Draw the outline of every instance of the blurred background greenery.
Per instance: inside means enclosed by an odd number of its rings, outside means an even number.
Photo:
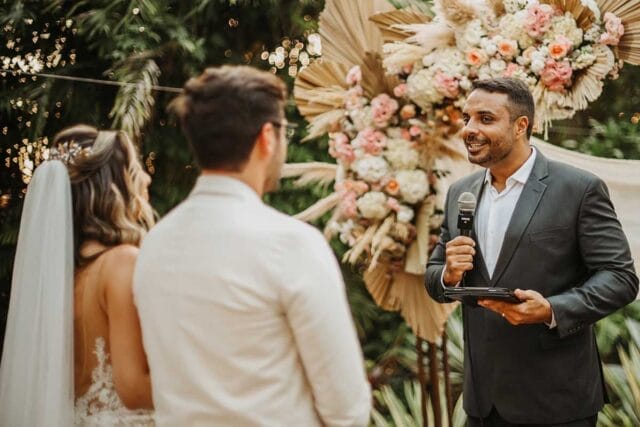
[[[11,271],[24,193],[31,169],[39,163],[36,154],[59,129],[82,121],[102,128],[123,127],[137,137],[147,168],[152,175],[151,200],[160,217],[186,197],[198,174],[185,141],[165,107],[175,94],[151,89],[154,85],[180,88],[189,77],[199,74],[206,66],[225,64],[247,64],[275,72],[292,87],[294,73],[319,54],[313,42],[324,0],[200,0],[187,2],[174,0],[109,0],[75,1],[51,0],[43,1],[0,1],[0,55],[3,59],[0,83],[0,148],[3,163],[0,167],[0,332],[3,337],[10,290]],[[383,312],[373,302],[361,281],[361,270],[344,265],[349,299],[366,360],[370,379],[375,389],[376,409],[373,420],[375,425],[422,425],[417,374],[416,338],[397,313]],[[550,142],[597,156],[640,160],[640,126],[638,122],[640,107],[640,67],[626,66],[617,81],[607,81],[603,95],[592,107],[570,120],[555,123],[549,133]],[[598,323],[597,332],[612,402],[600,416],[601,426],[640,426],[640,307],[638,302]],[[299,124],[288,153],[288,162],[329,161],[326,138],[302,143],[306,126],[292,101],[287,106],[288,120]],[[331,189],[316,187],[297,188],[292,181],[285,181],[280,192],[267,196],[265,201],[287,214],[300,212]],[[454,401],[458,401],[451,425],[462,425],[464,418],[458,399],[462,375],[462,333],[459,313],[455,313],[448,325],[449,353]],[[38,54],[50,64],[41,73],[135,83],[125,87],[13,74],[10,70],[29,70],[29,59]],[[339,257],[345,249],[339,241],[331,242]],[[397,0],[392,3],[400,6],[412,0]]]

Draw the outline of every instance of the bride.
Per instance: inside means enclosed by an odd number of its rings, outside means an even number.
[[[22,215],[13,275],[10,304],[0,372],[0,426],[153,426],[150,378],[136,309],[133,302],[132,287],[133,270],[140,242],[155,219],[146,193],[151,178],[144,172],[134,145],[123,131],[100,131],[87,125],[78,125],[62,131],[54,139],[48,160],[37,168],[28,188]]]

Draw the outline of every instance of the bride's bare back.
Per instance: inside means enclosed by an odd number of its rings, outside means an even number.
[[[107,249],[95,242],[89,242],[82,247],[81,253],[85,256],[97,255],[87,266],[76,269],[74,288],[74,371],[76,400],[85,395],[93,383],[92,373],[100,364],[96,349],[98,343],[104,343],[104,350],[108,358],[107,363],[113,368],[113,381],[117,394],[125,405],[130,408],[152,408],[150,380],[148,368],[143,348],[138,316],[133,300],[132,285],[135,262],[139,249],[132,245],[121,245]]]

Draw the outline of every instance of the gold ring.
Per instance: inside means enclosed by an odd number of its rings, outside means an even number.
[[[504,319],[505,317],[505,313],[501,313],[501,315]]]

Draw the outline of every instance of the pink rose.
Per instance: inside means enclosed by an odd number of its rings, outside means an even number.
[[[606,33],[602,34],[600,39],[600,43],[608,45],[618,45],[621,37],[624,35],[624,26],[620,18],[610,12],[604,14],[604,18]]]
[[[524,24],[524,28],[531,37],[538,38],[548,31],[551,25],[552,18],[556,12],[553,7],[547,4],[533,4],[527,9],[527,13]]]
[[[379,155],[385,145],[385,136],[382,132],[375,130],[371,128],[366,128],[359,133],[354,140],[354,144],[358,147],[363,149],[366,153],[374,155]]]
[[[512,58],[517,54],[518,50],[518,46],[517,41],[513,40],[503,40],[498,43],[498,51],[503,57],[508,58]]]
[[[348,72],[346,78],[346,83],[352,86],[357,85],[361,82],[362,78],[362,74],[360,66],[356,65],[355,64]]]
[[[503,77],[512,77],[514,73],[522,69],[518,64],[514,63],[509,63],[506,69],[503,74]]]
[[[561,35],[556,37],[556,38],[553,42],[549,44],[549,54],[553,59],[557,60],[561,59],[567,55],[570,51],[573,45],[573,43],[566,37]]]
[[[404,97],[407,93],[408,89],[407,90],[407,86],[405,83],[401,83],[394,87],[393,91],[394,95],[398,98],[400,98]]]
[[[387,199],[387,203],[386,203],[389,208],[394,211],[397,212],[400,210],[400,205],[397,199],[393,198],[394,197],[390,197]]]
[[[342,161],[346,163],[352,163],[355,159],[355,153],[352,146],[350,145],[348,137],[342,133],[331,134],[331,138],[329,141],[329,154],[333,157]]]
[[[397,101],[386,94],[382,94],[375,97],[371,102],[371,109],[374,123],[379,127],[383,127],[388,125],[388,122],[397,110],[399,106]]]
[[[543,83],[550,91],[563,92],[567,84],[571,82],[572,74],[572,69],[570,63],[567,61],[558,62],[550,59],[545,63],[545,68],[541,71],[540,78]]]
[[[487,62],[489,58],[484,50],[476,49],[472,49],[467,52],[466,60],[469,64],[473,66],[478,67],[483,64]]]
[[[339,208],[341,213],[343,217],[348,218],[355,218],[358,216],[357,205],[356,201],[357,197],[355,192],[349,191],[341,194],[341,199],[339,203]]]
[[[334,188],[343,198],[346,193],[353,192],[357,196],[361,195],[368,191],[369,191],[369,185],[365,182],[361,181],[347,180],[335,184]]]
[[[419,136],[422,134],[422,129],[421,131],[420,127],[414,125],[409,128],[409,134],[414,137]]]
[[[352,110],[360,108],[364,106],[365,102],[363,98],[363,90],[361,86],[356,86],[348,90],[347,90],[345,98],[345,106],[348,110]]]
[[[459,93],[459,83],[457,79],[442,72],[437,72],[435,78],[435,88],[441,93],[447,97],[454,98],[458,97]]]

